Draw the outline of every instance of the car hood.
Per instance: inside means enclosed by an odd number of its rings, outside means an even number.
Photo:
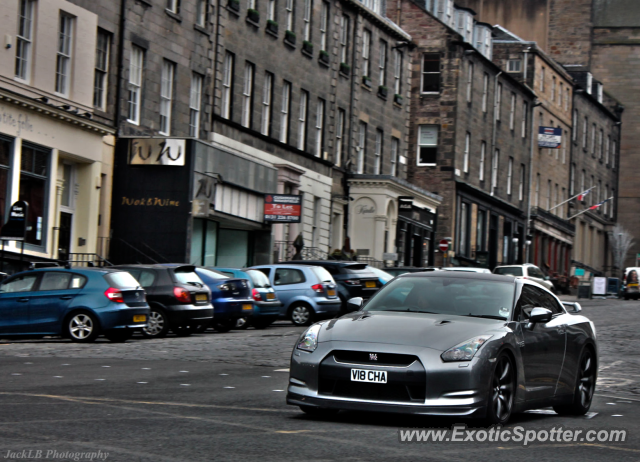
[[[322,325],[319,337],[319,342],[339,341],[381,343],[423,347],[444,351],[460,343],[479,335],[488,333],[493,335],[504,333],[506,321],[440,314],[385,312],[355,312],[327,322]]]

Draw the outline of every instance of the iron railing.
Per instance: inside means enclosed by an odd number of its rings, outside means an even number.
[[[100,255],[96,253],[69,253],[69,257],[68,262],[71,266],[90,267],[98,267],[113,266],[111,262],[110,262]]]

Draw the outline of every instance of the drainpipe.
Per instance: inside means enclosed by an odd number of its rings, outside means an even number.
[[[494,194],[493,179],[493,159],[495,155],[496,142],[497,130],[497,122],[498,100],[498,91],[499,77],[504,72],[500,71],[496,76],[495,80],[494,93],[494,110],[492,134],[492,139],[490,155],[492,160],[491,165],[491,196],[495,195]]]
[[[126,15],[126,10],[127,0],[121,0],[120,11],[119,37],[118,50],[118,58],[116,91],[115,112],[114,122],[116,131],[116,138],[119,134],[121,115],[121,110],[122,86],[124,83],[122,80],[123,76],[124,60],[124,42]]]
[[[533,177],[533,169],[532,171],[533,164],[534,142],[535,137],[534,128],[535,108],[541,105],[541,102],[531,101],[530,128],[530,137],[529,170],[529,191],[527,203],[527,214],[525,226],[525,243],[528,241],[527,237],[530,233],[531,211],[531,196],[533,193],[532,183]],[[525,262],[530,263],[530,250],[532,243],[532,241],[526,248]]]

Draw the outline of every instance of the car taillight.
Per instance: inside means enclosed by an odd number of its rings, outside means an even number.
[[[179,287],[174,287],[174,296],[179,302],[186,303],[191,303],[191,295],[189,291],[183,288]]]
[[[108,299],[114,302],[123,303],[124,303],[123,295],[121,290],[111,287],[105,291],[104,294]]]
[[[321,284],[316,284],[311,287],[312,289],[313,290],[318,293],[323,293],[324,291],[324,286]]]
[[[252,296],[255,301],[261,301],[262,299],[260,293],[259,293],[256,288],[252,289]]]
[[[360,285],[360,281],[358,280],[346,280],[344,281],[346,284],[353,285]]]

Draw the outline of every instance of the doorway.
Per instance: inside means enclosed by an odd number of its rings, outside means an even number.
[[[60,212],[59,236],[58,243],[58,259],[66,261],[69,260],[69,256],[71,249],[71,242],[72,226],[73,214],[65,212]]]
[[[62,165],[62,177],[64,181],[61,197],[60,208],[59,230],[58,237],[58,258],[65,261],[69,259],[71,250],[73,222],[73,218],[75,211],[76,189],[76,165],[64,162]]]

